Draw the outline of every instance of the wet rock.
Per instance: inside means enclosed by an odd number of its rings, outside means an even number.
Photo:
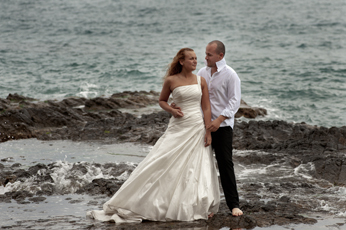
[[[0,194],[0,202],[9,203],[11,203],[11,198],[12,200],[11,196],[4,195]]]
[[[29,178],[31,175],[29,172],[23,169],[19,169],[15,171],[14,174],[18,178],[24,179],[25,178]]]
[[[31,167],[28,169],[28,173],[31,175],[36,175],[39,170],[43,169],[47,169],[47,166],[45,164],[40,163],[36,164],[37,165]]]
[[[143,91],[139,92],[135,91],[136,92],[124,91],[126,92],[113,94],[110,98],[97,97],[86,101],[85,104],[85,108],[88,110],[92,110],[96,111],[124,108],[140,108],[145,107],[149,105],[156,104],[158,101],[158,96],[159,94],[153,91],[147,92]]]
[[[263,116],[267,115],[267,110],[263,108],[256,107],[252,107],[248,105],[245,101],[241,100],[241,103],[239,109],[236,114],[235,117],[238,118],[243,117],[241,116],[248,118],[255,118],[259,116]]]
[[[278,160],[277,156],[273,154],[269,154],[264,157],[261,154],[257,153],[251,153],[253,154],[245,155],[246,156],[238,155],[233,157],[234,160],[235,158],[238,162],[242,162],[242,164],[247,164],[245,165],[254,164],[263,164],[268,165]]]
[[[1,104],[3,108],[7,108],[0,115],[0,142],[16,139],[35,138],[45,140],[55,140],[68,139],[76,141],[95,140],[102,140],[109,138],[125,141],[149,143],[154,144],[164,131],[171,115],[163,111],[147,116],[143,115],[139,118],[127,113],[122,113],[117,109],[128,109],[143,108],[153,104],[157,104],[159,93],[151,91],[149,92],[142,91],[138,92],[133,92],[125,91],[125,92],[114,94],[110,98],[99,97],[91,99],[79,98],[73,97],[58,101],[49,100],[44,102],[36,101],[32,103],[33,98],[27,98],[16,94],[12,95],[10,94],[6,100],[1,99]],[[265,115],[264,109],[252,108],[242,102],[243,107],[238,113],[237,117],[243,116],[252,118],[258,115]]]
[[[127,173],[128,175],[132,173],[132,172],[135,168],[135,166],[132,166],[132,167],[125,163],[116,163],[118,164],[111,163],[107,163],[103,165],[104,171],[108,174],[114,177],[118,177],[122,175],[123,173]]]
[[[16,93],[14,94],[9,94],[6,99],[9,101],[14,102],[26,101],[26,100],[30,101],[34,101],[35,99],[28,97],[24,97],[26,96],[19,95]]]
[[[286,203],[290,202],[290,198],[286,196],[283,196],[279,198],[279,201],[285,203]]]
[[[252,120],[248,122],[235,122],[233,145],[235,149],[254,150],[262,150],[268,152],[284,152],[292,156],[290,163],[293,167],[298,167],[301,163],[314,162],[316,171],[312,176],[327,180],[334,184],[345,185],[345,159],[344,155],[346,151],[342,148],[346,147],[346,126],[337,128],[335,127],[330,128],[311,126],[304,124],[298,124],[288,123],[284,121],[256,121]],[[260,162],[266,164],[270,163],[270,159],[274,160],[275,156],[269,158],[267,163],[254,154],[246,157],[238,156],[237,157],[248,164]]]
[[[35,203],[38,203],[46,200],[46,198],[44,197],[34,197],[27,199]]]
[[[96,206],[98,203],[98,201],[92,200],[93,201],[89,201],[87,205],[94,206]]]
[[[99,179],[95,179],[90,183],[76,191],[77,194],[80,194],[85,193],[91,195],[97,195],[104,194],[108,196],[110,196],[114,195],[116,191],[120,188],[123,183],[123,181],[119,181],[112,179],[105,179],[101,178]]]
[[[92,140],[136,142],[154,144],[165,130],[171,116],[166,111],[145,114],[140,117],[118,110],[125,108],[141,108],[157,102],[157,95],[153,92],[125,92],[106,98],[85,99],[81,98],[68,98],[61,101],[34,102],[28,99],[15,96],[0,100],[0,141],[33,137],[44,140],[62,140],[87,141]],[[250,121],[235,122],[233,148],[240,150],[258,150],[267,152],[265,156],[255,153],[248,155],[236,154],[235,159],[244,165],[259,164],[284,164],[288,167],[296,168],[312,162],[312,167],[305,173],[310,173],[313,177],[331,182],[320,186],[328,188],[333,185],[346,185],[346,165],[345,161],[346,145],[346,127],[334,127],[330,128],[311,126],[304,123],[296,124],[279,121]],[[316,223],[313,219],[303,217],[300,213],[306,211],[307,205],[293,203],[289,196],[281,195],[296,191],[295,189],[304,188],[306,192],[313,194],[316,189],[313,185],[306,183],[299,184],[284,181],[274,184],[260,184],[252,183],[242,186],[245,192],[246,201],[240,202],[245,215],[241,217],[232,217],[223,201],[219,212],[211,220],[192,223],[174,223],[173,228],[203,226],[252,228],[256,226],[269,226],[274,224],[283,225],[293,223]],[[19,164],[15,163],[9,169],[0,163],[0,186],[6,184],[33,178],[34,183],[40,184],[40,191],[36,192],[35,196],[51,195],[69,192],[56,187],[50,173],[59,166],[38,164],[26,170],[20,169]],[[82,194],[112,196],[124,182],[116,179],[95,179],[90,183],[80,185],[77,193]],[[76,187],[80,182],[79,177],[87,173],[87,166],[82,164],[74,164],[66,179],[71,179]],[[127,166],[108,164],[97,166],[110,175],[117,177],[126,172],[132,172]],[[21,191],[17,193],[11,192],[0,196],[0,202],[10,202],[13,198],[19,202],[29,203],[24,199],[34,195],[28,192]],[[276,201],[260,202],[261,197],[255,191],[265,189],[279,197]],[[241,116],[250,117],[265,115],[264,111],[254,109],[243,106],[240,110]],[[145,222],[140,228],[151,228],[160,226],[166,228],[172,227],[172,223],[157,223]],[[281,157],[277,157],[278,152],[287,157],[287,162]],[[14,161],[10,157],[0,160],[4,162]]]
[[[78,164],[73,164],[73,165],[70,171],[74,173],[72,174],[78,174],[83,175],[87,173],[88,171],[88,170],[85,165],[80,164],[76,163]]]
[[[74,204],[83,202],[83,200],[70,200],[69,203]]]
[[[21,164],[19,163],[15,163],[10,167],[13,168],[17,168],[21,166]]]
[[[215,228],[226,227],[231,229],[236,228],[240,228],[251,229],[257,226],[257,220],[251,216],[249,215],[245,215],[238,217],[234,217],[227,213],[225,214],[218,214],[213,217],[209,222],[208,220],[208,226]]]
[[[154,92],[125,92],[114,94],[108,98],[96,98],[92,99],[78,98],[67,98],[60,102],[54,101],[29,103],[18,109],[18,99],[26,102],[30,100],[19,97],[11,97],[13,102],[7,99],[1,101],[8,106],[8,110],[0,114],[0,141],[5,141],[13,139],[30,138],[34,137],[43,140],[65,140],[82,141],[97,140],[111,142],[111,141],[136,142],[151,144],[155,144],[167,127],[171,115],[164,111],[147,114],[137,117],[131,114],[121,112],[117,108],[138,108],[157,103],[158,94]],[[342,184],[345,180],[345,168],[344,163],[334,164],[330,163],[333,169],[324,165],[323,160],[328,155],[334,155],[338,161],[344,161],[342,155],[336,157],[336,153],[346,153],[346,127],[334,127],[330,128],[311,126],[304,123],[296,124],[279,121],[261,121],[251,120],[247,122],[235,122],[233,146],[237,150],[260,150],[268,152],[284,152],[296,157],[289,163],[294,167],[298,167],[301,162],[309,160],[316,163],[317,172],[313,176],[325,179],[336,184]],[[276,160],[275,155],[269,155],[265,158],[254,155],[250,156],[239,156],[239,160],[247,164],[258,163],[268,164]],[[3,158],[2,161],[8,161],[10,158]],[[243,101],[243,107],[248,105]]]
[[[1,174],[0,179],[0,186],[5,186],[9,183],[13,183],[17,180],[17,176],[12,174],[11,175]]]
[[[13,162],[13,157],[7,157],[0,160],[3,162]]]
[[[315,174],[314,176],[319,179],[323,179],[327,180],[336,185],[346,186],[346,160],[344,156],[323,156],[315,159],[313,162],[315,166]]]
[[[16,191],[12,192],[9,192],[5,193],[5,195],[10,197],[18,202],[18,201],[22,201],[26,199],[28,197],[32,197],[33,195],[33,194],[27,191]]]
[[[45,183],[47,184],[43,184],[40,188],[42,188],[35,194],[39,196],[47,195],[50,196],[48,195],[52,195],[56,193],[56,190],[54,185],[50,183]]]
[[[177,228],[207,227],[220,229],[224,227],[233,228],[241,228],[250,229],[257,226],[262,227],[269,226],[274,224],[281,225],[305,223],[312,224],[316,222],[316,220],[299,215],[307,211],[305,207],[290,200],[289,196],[282,195],[275,201],[262,202],[257,194],[260,189],[267,189],[273,193],[282,194],[283,192],[290,193],[296,188],[311,187],[309,184],[294,184],[290,182],[280,182],[280,184],[263,183],[250,183],[246,185],[242,185],[242,189],[245,199],[240,202],[244,215],[239,217],[234,217],[230,215],[230,211],[226,205],[224,200],[221,201],[220,210],[214,217],[208,220],[202,220],[191,222],[155,222],[145,221],[139,225],[125,225],[121,228],[141,229],[164,228],[172,229]],[[60,194],[63,189],[56,187],[54,183],[46,183],[44,178],[49,176],[56,168],[65,167],[57,163],[47,165],[38,164],[31,167],[26,171],[20,171],[19,175],[28,173],[31,177],[28,179],[34,178],[35,182],[40,185],[40,189],[35,194],[30,192],[24,191],[8,192],[0,196],[0,202],[10,202],[13,200],[20,204],[29,204],[33,202],[37,203],[46,200],[43,196]],[[125,164],[117,164],[111,163],[101,164],[75,163],[70,167],[69,176],[65,177],[78,181],[78,175],[85,173],[87,168],[92,167],[97,167],[102,170],[103,174],[117,177],[125,173],[129,173],[135,168]],[[116,179],[96,179],[78,189],[77,194],[87,194],[93,196],[97,196],[104,195],[108,197],[112,197],[124,182]],[[19,170],[11,167],[1,175],[12,175]],[[114,224],[102,223],[97,229],[108,228],[114,228]],[[82,202],[81,199],[74,200],[70,198],[66,198],[72,203]],[[105,202],[91,202],[87,205],[101,205]],[[313,186],[310,191],[314,193]],[[325,200],[328,200],[327,194]],[[80,221],[81,224],[86,221]]]

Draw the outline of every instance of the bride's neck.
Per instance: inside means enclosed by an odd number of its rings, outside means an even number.
[[[186,78],[188,78],[193,76],[195,75],[191,72],[193,71],[188,71],[183,69],[181,73],[180,71],[180,75]]]

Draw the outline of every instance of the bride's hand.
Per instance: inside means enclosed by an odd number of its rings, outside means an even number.
[[[211,145],[212,140],[211,133],[207,131],[205,135],[204,142],[205,143],[205,147],[209,147],[207,146]]]
[[[176,118],[183,117],[184,115],[181,110],[180,108],[176,109],[172,109],[171,114]]]

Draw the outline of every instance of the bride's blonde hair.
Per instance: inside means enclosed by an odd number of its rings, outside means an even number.
[[[168,65],[168,68],[164,77],[164,79],[168,77],[169,76],[177,74],[181,72],[182,70],[182,66],[180,63],[181,60],[185,60],[185,51],[194,51],[193,49],[189,48],[183,48],[179,50],[175,57],[174,57],[172,62]]]

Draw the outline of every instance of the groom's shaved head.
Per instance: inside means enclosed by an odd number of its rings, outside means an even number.
[[[216,50],[215,50],[217,54],[223,53],[225,56],[225,47],[223,43],[221,41],[217,40],[214,40],[208,43],[209,45],[214,44],[216,44],[217,45]]]

